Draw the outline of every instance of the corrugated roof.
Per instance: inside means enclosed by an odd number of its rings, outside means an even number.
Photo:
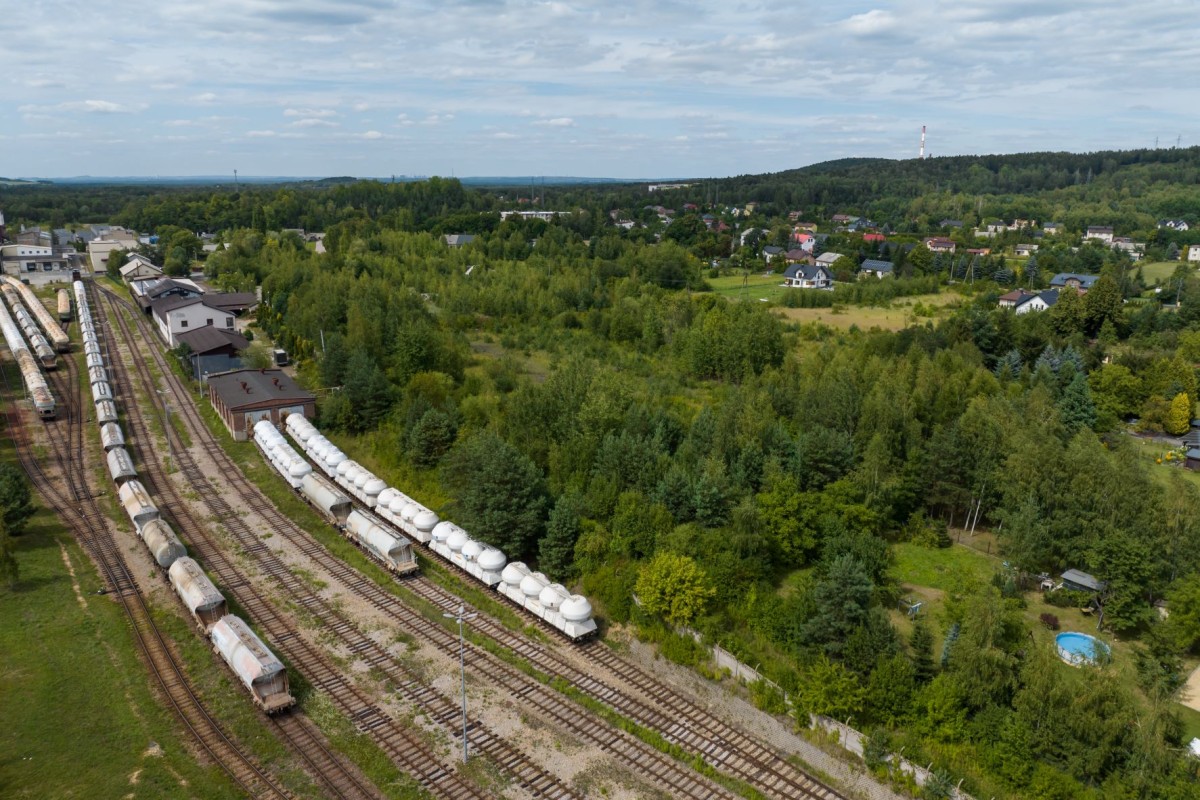
[[[206,304],[212,307],[228,311],[247,309],[259,303],[256,292],[238,292],[236,293],[212,293],[205,296]]]
[[[218,395],[226,407],[231,410],[262,404],[270,404],[274,401],[295,402],[315,402],[315,396],[299,387],[294,380],[281,370],[264,370],[245,369],[211,375],[207,378],[210,390]]]
[[[176,334],[176,340],[182,343],[187,343],[193,353],[202,354],[227,347],[232,345],[235,350],[242,350],[247,348],[250,342],[239,333],[207,325],[196,329],[182,332]]]

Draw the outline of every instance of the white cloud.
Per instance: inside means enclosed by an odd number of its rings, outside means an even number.
[[[339,127],[338,123],[328,121],[328,120],[309,117],[297,120],[289,123],[291,126],[301,128],[324,127]]]
[[[504,131],[499,131],[491,135],[491,138],[503,140],[509,140],[519,138],[516,134]]]
[[[318,118],[324,118],[338,116],[338,112],[332,109],[296,108],[288,108],[283,112],[284,116],[291,117]]]
[[[853,34],[863,36],[867,36],[887,32],[897,27],[897,19],[891,12],[878,9],[874,9],[865,13],[857,14],[850,17],[844,23],[845,28]]]
[[[354,111],[361,113],[366,111],[370,109],[371,105],[366,102],[356,102],[352,107]]]
[[[253,130],[247,131],[246,136],[253,138],[267,138],[276,136],[276,132],[268,129],[262,130]]]
[[[576,124],[573,119],[569,117],[558,117],[554,118],[534,121],[532,124],[541,126],[558,127],[572,127]]]
[[[209,104],[214,103],[217,99],[217,94],[210,92],[205,92],[192,96],[192,101],[203,104]]]
[[[361,134],[361,138],[369,140],[375,140],[383,138],[384,134],[378,131],[374,130],[370,130]]]

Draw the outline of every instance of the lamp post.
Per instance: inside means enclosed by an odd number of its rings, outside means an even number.
[[[169,402],[167,398],[168,392],[157,388],[155,392],[162,396],[164,409],[164,434],[168,447],[169,454],[173,462],[174,456],[170,433],[170,409]]]
[[[463,727],[463,764],[467,763],[469,755],[468,748],[467,712],[465,684],[465,656],[463,626],[465,622],[477,616],[475,612],[465,614],[465,604],[461,603],[457,613],[451,613],[447,612],[442,615],[446,618],[453,619],[458,623],[460,638],[460,667]]]

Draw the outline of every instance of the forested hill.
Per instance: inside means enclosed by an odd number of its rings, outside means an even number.
[[[1200,180],[1200,147],[1085,153],[1047,152],[1004,155],[961,156],[900,160],[866,158],[837,160],[775,173],[739,176],[712,182],[710,187],[724,198],[771,203],[799,209],[839,206],[862,207],[891,200],[909,200],[932,193],[983,195],[1033,195],[1091,185],[1137,194],[1157,184],[1195,186]]]

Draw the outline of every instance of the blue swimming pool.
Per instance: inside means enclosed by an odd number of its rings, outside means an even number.
[[[1062,632],[1055,637],[1058,653],[1061,659],[1074,666],[1091,663],[1108,656],[1110,652],[1108,645],[1087,634],[1075,632]]]

